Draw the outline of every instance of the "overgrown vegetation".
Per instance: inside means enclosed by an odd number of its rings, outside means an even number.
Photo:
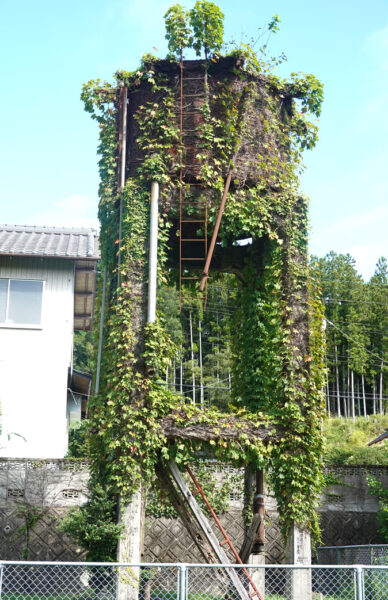
[[[179,465],[191,461],[197,452],[240,466],[249,464],[253,468],[271,467],[271,483],[276,495],[284,534],[294,521],[320,535],[315,509],[322,484],[322,439],[320,428],[322,415],[323,357],[322,305],[317,298],[314,281],[309,281],[307,258],[307,202],[299,194],[298,181],[303,149],[313,147],[317,138],[317,125],[310,119],[319,116],[323,86],[312,76],[293,76],[291,83],[278,79],[248,46],[233,49],[225,72],[211,71],[222,42],[222,13],[210,2],[198,1],[189,16],[178,4],[166,13],[168,48],[175,57],[182,57],[183,49],[191,45],[198,53],[203,48],[206,59],[198,67],[205,70],[197,155],[203,196],[208,204],[210,226],[214,224],[226,172],[232,171],[234,176],[219,236],[222,246],[232,248],[236,240],[253,237],[234,291],[235,316],[231,326],[232,379],[231,404],[222,407],[196,405],[196,399],[166,385],[167,371],[180,354],[179,339],[166,329],[171,316],[160,313],[155,323],[145,325],[145,301],[147,289],[147,248],[149,213],[149,181],[158,181],[161,186],[161,208],[159,228],[158,285],[173,287],[176,271],[168,265],[169,235],[177,216],[177,191],[181,185],[191,198],[190,183],[182,183],[180,172],[186,151],[176,116],[176,87],[168,72],[178,72],[171,54],[168,69],[148,54],[137,71],[116,73],[114,85],[93,80],[84,86],[82,96],[86,108],[100,126],[100,206],[102,260],[108,271],[107,302],[105,308],[104,345],[99,395],[89,402],[89,444],[93,481],[104,482],[106,518],[114,520],[113,497],[129,498],[142,480],[152,481],[157,461],[173,457]],[[178,426],[208,424],[214,427],[224,419],[222,427],[237,427],[239,418],[257,427],[265,424],[282,433],[276,444],[241,434],[238,440],[206,439],[167,441],[159,423],[168,414]],[[130,93],[140,89],[145,96],[133,115],[138,133],[135,152],[141,152],[140,164],[127,180],[124,189],[117,191],[118,134],[120,118],[119,93],[124,84]],[[113,528],[111,545],[104,538],[109,524],[99,518],[90,529],[91,518],[97,514],[92,501],[68,522],[68,530],[81,530],[90,560],[100,558],[114,548],[117,530]],[[251,158],[237,159],[243,140]],[[95,482],[92,493],[103,499]]]
[[[388,456],[386,442],[367,447],[368,443],[380,435],[384,430],[388,428],[388,415],[376,415],[368,419],[363,417],[358,418],[353,421],[340,418],[333,418],[325,420],[323,427],[323,433],[326,440],[325,463],[329,465],[388,465]]]
[[[93,373],[93,356],[94,352],[93,333],[92,331],[75,331],[74,334],[73,363],[74,368],[85,373]]]
[[[79,508],[71,510],[60,524],[60,529],[68,534],[80,545],[85,549],[90,560],[105,562],[114,560],[118,541],[120,537],[122,528],[117,522],[117,509],[114,491],[93,473],[89,485],[89,498],[87,504]]]
[[[381,532],[384,537],[386,542],[388,543],[388,488],[384,488],[382,482],[373,476],[369,475],[367,479],[369,490],[372,495],[376,496],[379,501],[380,505],[380,509],[377,514],[377,519],[379,523]]]

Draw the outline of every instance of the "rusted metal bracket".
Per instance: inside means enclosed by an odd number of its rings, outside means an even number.
[[[251,524],[246,532],[240,552],[240,557],[243,562],[247,562],[249,555],[263,552],[265,541],[265,498],[264,493],[265,489],[264,480],[264,469],[254,469],[247,467],[245,471],[245,491],[250,494],[254,491],[252,508],[253,512]]]
[[[249,527],[245,535],[243,544],[239,553],[240,558],[243,563],[247,563],[248,559],[257,540],[259,528],[262,522],[261,515],[255,514]]]

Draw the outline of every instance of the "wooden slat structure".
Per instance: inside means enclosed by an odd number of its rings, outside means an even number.
[[[178,489],[178,493],[181,497],[187,508],[191,513],[197,527],[201,533],[201,541],[204,539],[206,546],[211,548],[212,551],[207,555],[207,560],[214,563],[218,562],[222,564],[232,564],[213,531],[208,520],[195,499],[177,466],[173,460],[169,460],[167,464],[169,475],[165,475],[165,477],[171,476]],[[226,568],[225,572],[238,596],[242,600],[251,600],[248,591],[244,586],[235,568]],[[193,537],[191,523],[189,528],[186,521],[185,525],[198,546],[197,540]],[[201,542],[201,551],[202,553],[204,547]]]

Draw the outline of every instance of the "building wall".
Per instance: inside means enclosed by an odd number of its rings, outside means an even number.
[[[73,261],[63,259],[45,259],[25,257],[0,257],[0,278],[44,280],[42,307],[42,322],[40,327],[28,328],[16,325],[0,325],[0,403],[2,430],[0,441],[0,454],[5,457],[44,458],[62,458],[67,450],[67,424],[66,413],[68,368],[71,362],[72,353],[74,285]]]

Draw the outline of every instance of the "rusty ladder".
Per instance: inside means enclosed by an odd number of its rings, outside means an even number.
[[[184,158],[183,153],[187,146],[184,142],[184,138],[195,132],[195,129],[188,129],[184,125],[184,117],[198,115],[200,107],[196,107],[193,101],[190,111],[184,111],[184,102],[190,98],[203,98],[202,94],[184,94],[184,81],[202,81],[202,77],[184,77],[183,61],[181,57],[180,68],[180,95],[179,118],[180,163],[179,180],[179,299],[180,311],[182,307],[182,301],[196,301],[199,297],[183,296],[183,281],[199,281],[203,278],[198,275],[198,271],[205,263],[208,252],[207,223],[208,217],[207,196],[203,199],[198,201],[191,199],[191,187],[204,188],[203,184],[198,182],[185,184],[183,175],[184,167]],[[203,252],[195,252],[195,256],[189,256],[189,249],[194,243],[196,248],[198,244],[203,246]],[[191,235],[187,236],[187,231],[191,232],[196,225],[201,231],[201,237]],[[207,285],[200,292],[204,291],[203,300],[206,308],[207,294]],[[184,198],[184,188],[187,192]]]

